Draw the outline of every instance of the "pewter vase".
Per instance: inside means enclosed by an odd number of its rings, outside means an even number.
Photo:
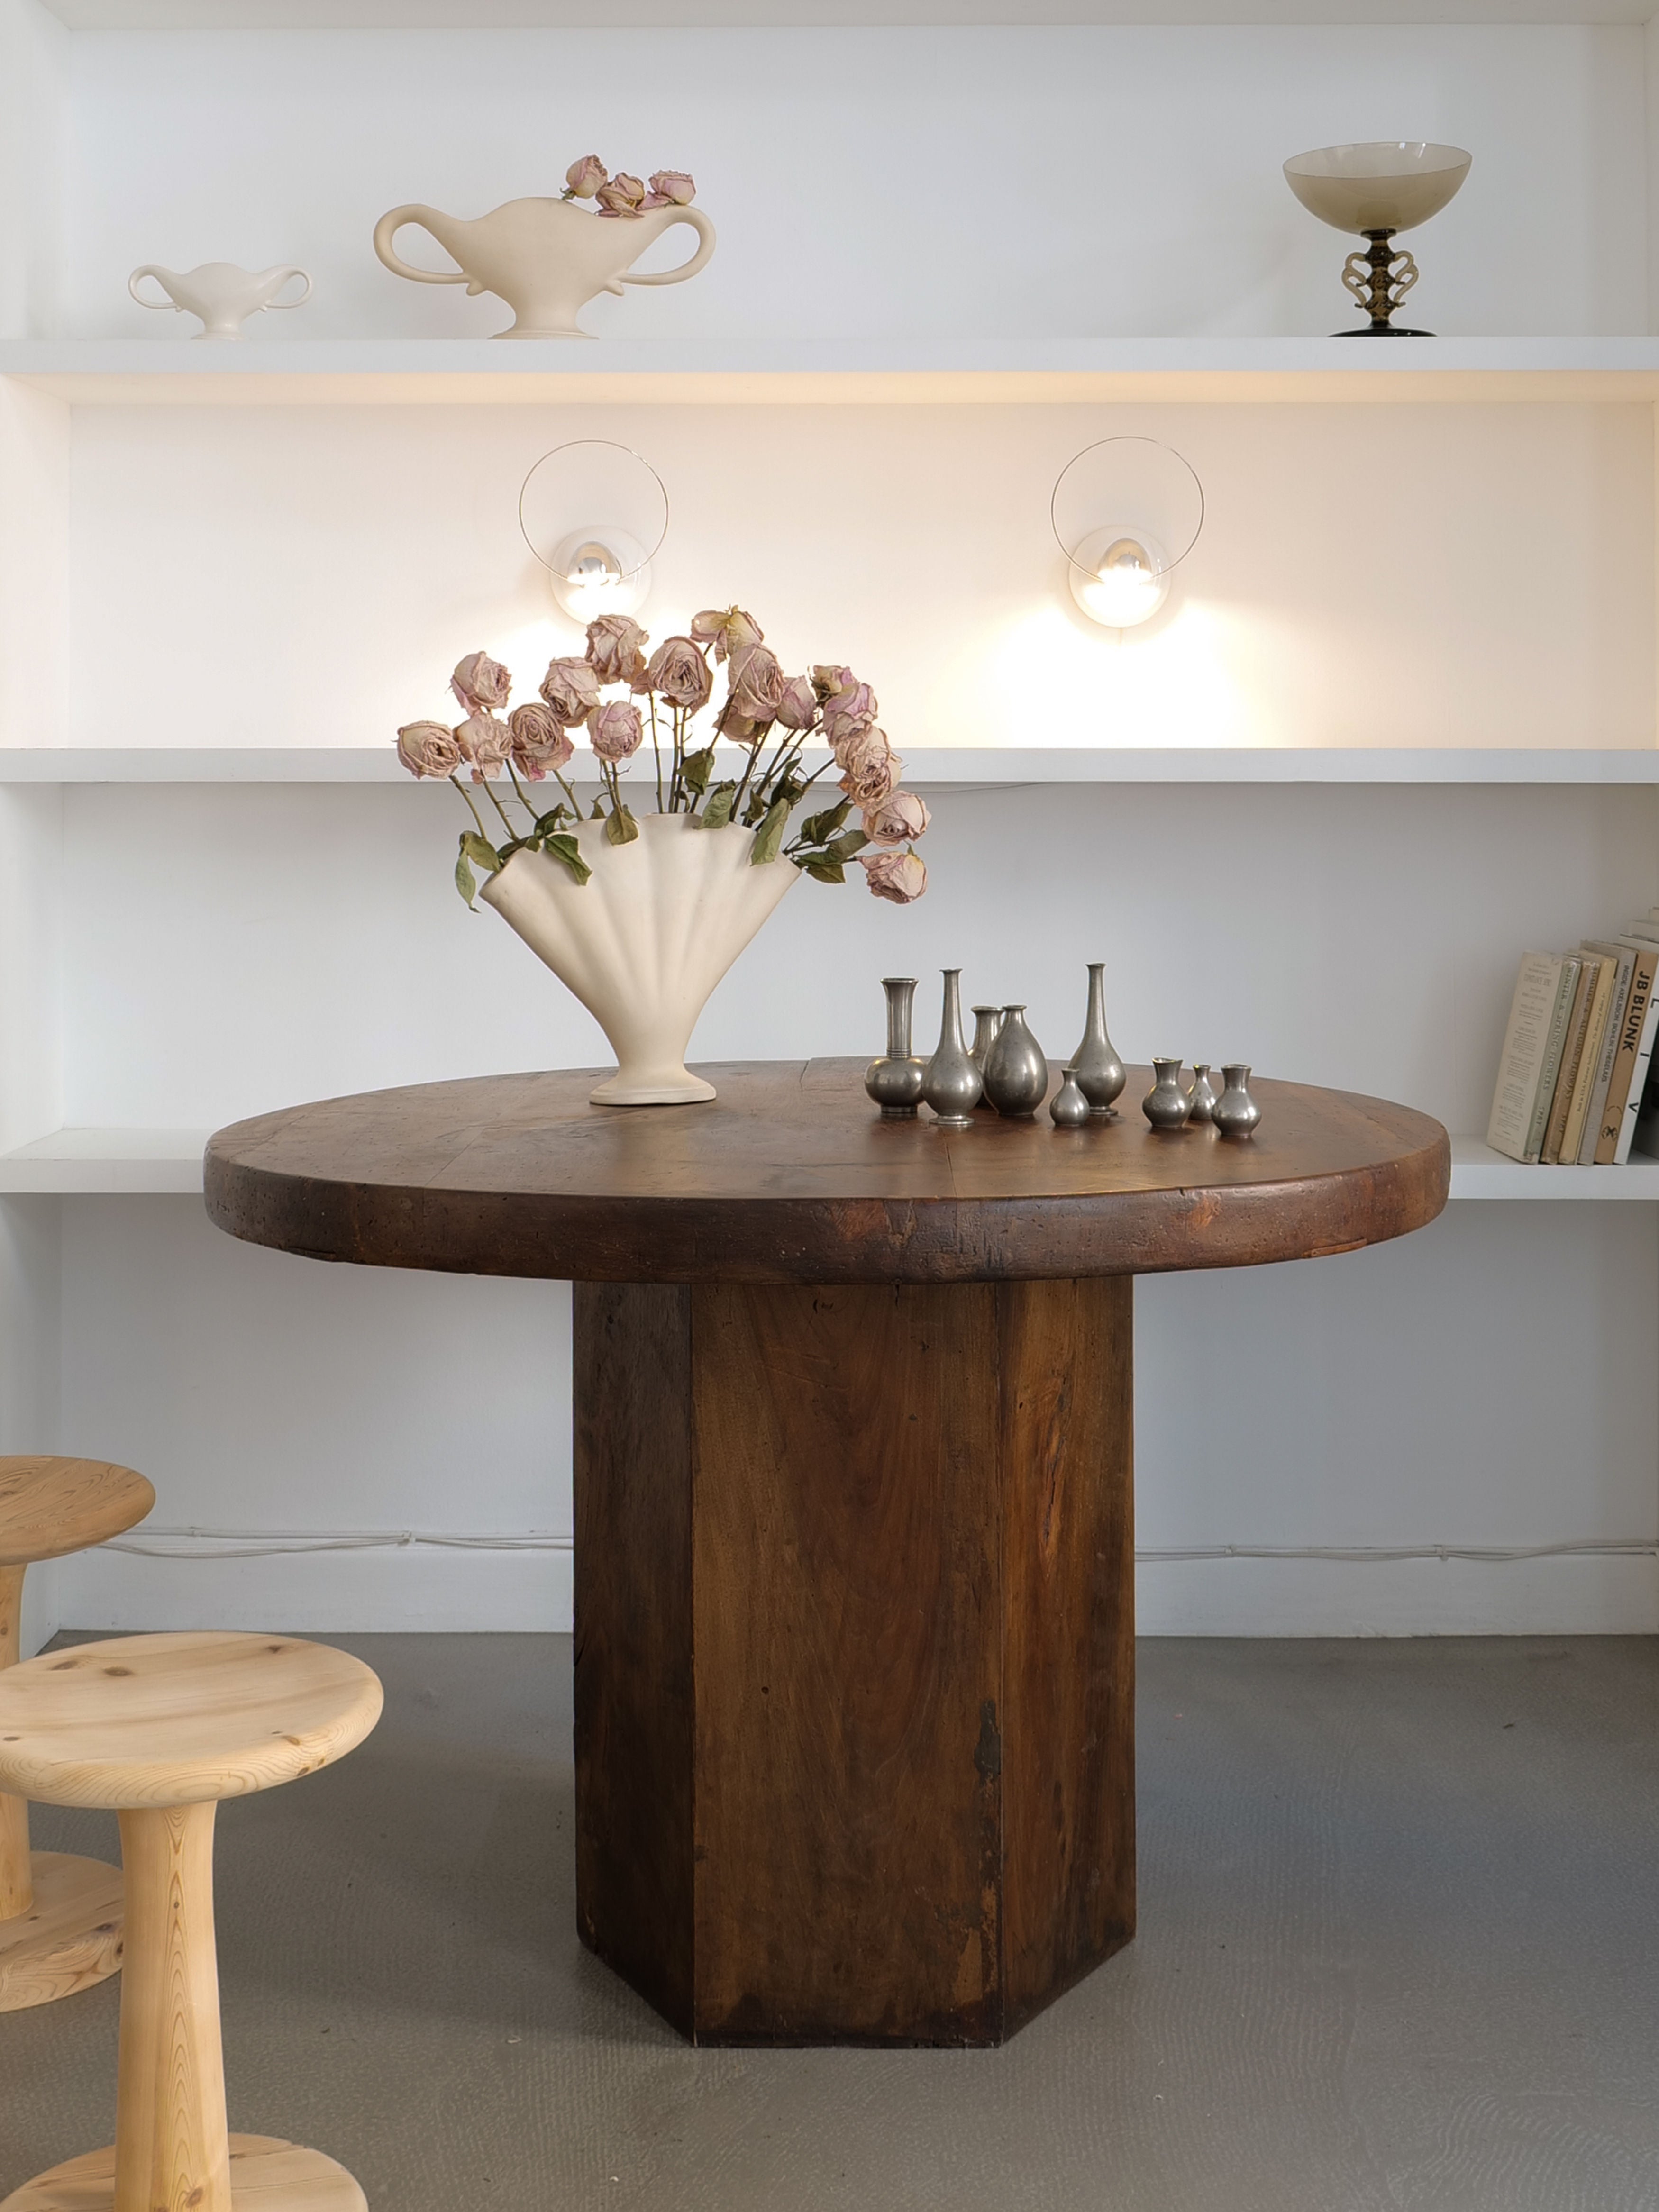
[[[1152,1063],[1156,1083],[1142,1101],[1142,1112],[1155,1131],[1173,1133],[1187,1127],[1189,1101],[1177,1081],[1183,1062],[1178,1059],[1155,1059]]]
[[[986,1056],[984,1066],[984,1094],[1000,1115],[1012,1119],[1033,1117],[1047,1094],[1049,1073],[1044,1054],[1025,1021],[1024,1006],[1012,1005],[1004,1007],[1001,1024]]]
[[[1194,1063],[1194,1083],[1187,1094],[1188,1104],[1188,1122],[1194,1124],[1206,1124],[1212,1121],[1216,1101],[1216,1093],[1209,1078],[1209,1066],[1206,1063]]]
[[[888,978],[882,981],[887,1003],[887,1052],[870,1064],[864,1079],[867,1094],[878,1106],[883,1118],[915,1118],[922,1093],[925,1063],[912,1054],[912,1012],[916,978]]]
[[[944,993],[939,1043],[925,1072],[921,1095],[944,1127],[971,1127],[974,1108],[981,1097],[982,1085],[981,1072],[963,1045],[960,1024],[959,969],[943,970]]]
[[[1089,1102],[1079,1085],[1077,1068],[1066,1067],[1061,1085],[1049,1105],[1050,1116],[1057,1128],[1072,1129],[1085,1127],[1092,1117]]]
[[[1212,1121],[1222,1137],[1249,1138],[1261,1121],[1261,1109],[1249,1092],[1248,1085],[1252,1069],[1246,1064],[1227,1064],[1223,1068],[1224,1090],[1212,1109]]]
[[[985,1058],[994,1038],[1001,1017],[1001,1009],[996,1006],[975,1006],[971,1008],[975,1022],[975,1035],[969,1048],[969,1054],[983,1072]]]
[[[1103,963],[1088,963],[1089,987],[1087,1012],[1084,1036],[1074,1054],[1073,1065],[1078,1086],[1095,1115],[1102,1119],[1115,1118],[1115,1102],[1125,1086],[1127,1074],[1108,1036],[1103,1000]]]

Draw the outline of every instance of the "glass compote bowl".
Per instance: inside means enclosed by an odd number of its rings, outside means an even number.
[[[1343,268],[1342,283],[1370,318],[1367,326],[1335,335],[1427,336],[1431,333],[1395,325],[1389,318],[1418,280],[1419,271],[1411,253],[1392,250],[1392,236],[1425,222],[1444,208],[1457,192],[1471,166],[1471,155],[1457,148],[1424,142],[1380,142],[1334,146],[1302,154],[1284,163],[1285,176],[1293,193],[1315,216],[1340,230],[1360,234],[1370,242],[1366,253],[1351,252]]]

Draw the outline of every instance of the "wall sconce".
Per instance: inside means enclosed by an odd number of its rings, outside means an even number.
[[[1067,580],[1073,598],[1085,616],[1104,627],[1120,630],[1144,623],[1158,612],[1169,597],[1173,573],[1195,544],[1206,516],[1203,489],[1194,470],[1174,450],[1150,438],[1119,437],[1098,441],[1073,457],[1055,481],[1050,501],[1050,525],[1067,564]]]
[[[520,529],[532,555],[548,572],[552,596],[563,612],[583,628],[605,613],[635,615],[643,605],[650,590],[651,564],[668,534],[669,501],[662,480],[641,456],[613,441],[580,440],[556,447],[538,459],[525,477],[519,500]],[[613,518],[605,523],[576,519],[598,514]]]

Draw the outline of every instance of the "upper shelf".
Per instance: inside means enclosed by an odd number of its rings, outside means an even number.
[[[256,337],[234,343],[168,339],[21,341],[0,344],[0,373],[77,404],[536,404],[630,401],[661,404],[1313,402],[1659,401],[1659,337],[1435,339],[1379,345],[1322,338],[1075,341],[879,341],[837,346],[816,341],[514,342],[466,340],[286,340]]]

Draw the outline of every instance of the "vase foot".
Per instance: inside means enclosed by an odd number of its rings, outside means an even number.
[[[677,1071],[659,1070],[647,1074],[630,1074],[620,1070],[590,1091],[590,1103],[608,1106],[636,1107],[702,1103],[713,1100],[718,1095],[712,1085],[682,1068]]]

